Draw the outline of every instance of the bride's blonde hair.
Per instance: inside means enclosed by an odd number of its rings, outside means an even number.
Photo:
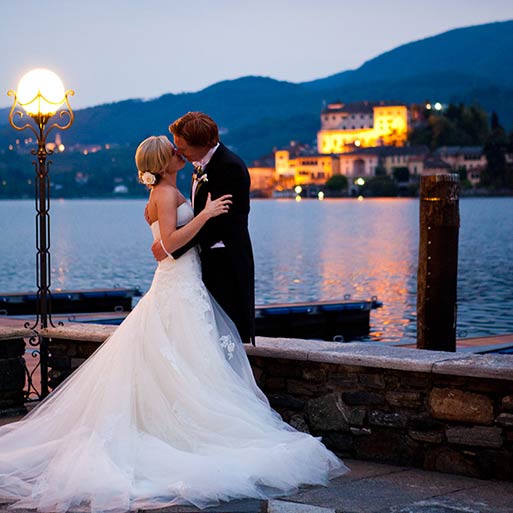
[[[150,187],[157,185],[160,179],[169,165],[171,158],[175,155],[175,151],[174,147],[170,141],[164,134],[160,136],[151,136],[141,142],[136,151],[135,160],[138,171],[138,177],[140,182]],[[142,178],[145,173],[149,173],[155,177],[154,183],[150,184]]]

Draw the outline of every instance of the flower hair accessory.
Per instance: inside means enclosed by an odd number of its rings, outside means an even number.
[[[141,179],[144,185],[153,185],[155,184],[157,179],[155,175],[149,172],[145,172],[141,175]]]

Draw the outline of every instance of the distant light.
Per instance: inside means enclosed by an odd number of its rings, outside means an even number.
[[[357,198],[358,201],[363,201],[364,197],[361,195],[360,194]]]
[[[355,140],[354,144],[356,147],[360,147],[361,145],[361,141],[357,139],[358,140]]]
[[[442,104],[440,102],[436,102],[434,106],[435,110],[442,110]]]
[[[300,202],[302,199],[300,195],[297,195],[295,198],[296,202]]]
[[[58,149],[61,153],[62,152],[65,150],[65,145],[61,143],[62,144],[59,144]]]
[[[302,191],[302,187],[300,185],[296,185],[294,189],[295,193],[299,195]]]
[[[359,186],[363,186],[365,184],[365,180],[361,177],[360,177],[356,179],[354,183]]]
[[[37,68],[25,74],[19,82],[16,94],[18,102],[24,109],[28,113],[34,115],[40,114],[47,115],[53,115],[65,101],[65,93],[64,86],[60,78],[53,72],[47,69]]]
[[[8,148],[10,148],[8,149],[12,151],[14,148],[14,147],[11,143]]]
[[[324,195],[325,196],[323,191],[319,191],[318,194],[318,199],[322,201],[324,199]]]
[[[83,150],[83,155],[88,155],[89,151],[88,153],[88,150]]]
[[[431,110],[432,108],[431,104],[429,103],[427,103],[425,107],[427,110]]]

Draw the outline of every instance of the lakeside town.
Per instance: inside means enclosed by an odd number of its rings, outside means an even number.
[[[504,129],[499,126],[496,115],[492,114],[490,133],[486,136],[486,114],[475,107],[435,104],[413,105],[365,101],[345,104],[341,102],[330,103],[321,112],[316,144],[310,145],[293,142],[286,148],[276,149],[273,153],[254,162],[250,169],[254,195],[264,197],[293,197],[358,196],[362,194],[373,196],[415,196],[418,192],[419,177],[425,174],[446,173],[458,173],[463,189],[471,193],[498,192],[511,193],[513,170],[513,131],[508,140]],[[446,118],[456,118],[459,110],[461,117],[472,115],[475,119],[466,130],[481,133],[482,144],[437,144],[433,137],[429,138],[429,131],[442,133]],[[463,142],[471,138],[462,132],[458,138]],[[435,125],[442,119],[441,128]],[[480,140],[478,135],[472,142]]]
[[[378,197],[417,196],[420,175],[437,173],[459,173],[462,195],[513,195],[513,132],[503,128],[496,113],[488,113],[478,105],[430,103],[412,104],[378,101],[363,101],[347,103],[337,101],[326,105],[321,110],[317,133],[313,132],[309,141],[291,141],[288,145],[276,146],[270,153],[252,161],[246,159],[251,175],[253,198],[271,198]],[[136,145],[129,143],[84,144],[76,141],[68,143],[58,131],[47,144],[47,149],[58,154],[58,166],[52,167],[50,186],[54,197],[71,198],[103,197],[110,198],[143,197],[147,192],[137,181],[133,159]],[[19,138],[0,150],[0,199],[32,198],[34,182],[31,151],[34,140],[30,137],[23,139]],[[178,186],[185,195],[189,194],[190,170],[178,176]],[[221,139],[229,141],[230,131],[221,127]]]

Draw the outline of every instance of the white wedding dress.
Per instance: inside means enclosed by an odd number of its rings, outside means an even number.
[[[202,508],[233,499],[266,498],[292,493],[302,484],[326,484],[330,478],[343,474],[348,469],[318,439],[290,428],[271,407],[255,382],[243,346],[233,325],[209,294],[201,280],[200,260],[195,248],[177,260],[167,259],[159,263],[150,289],[111,337],[75,372],[44,401],[21,421],[0,428],[0,495],[15,500],[14,507],[56,512],[81,509],[94,512],[117,512],[179,504],[191,504]],[[192,219],[192,209],[187,203],[178,208],[179,225]],[[155,239],[160,238],[157,221],[151,226]]]

